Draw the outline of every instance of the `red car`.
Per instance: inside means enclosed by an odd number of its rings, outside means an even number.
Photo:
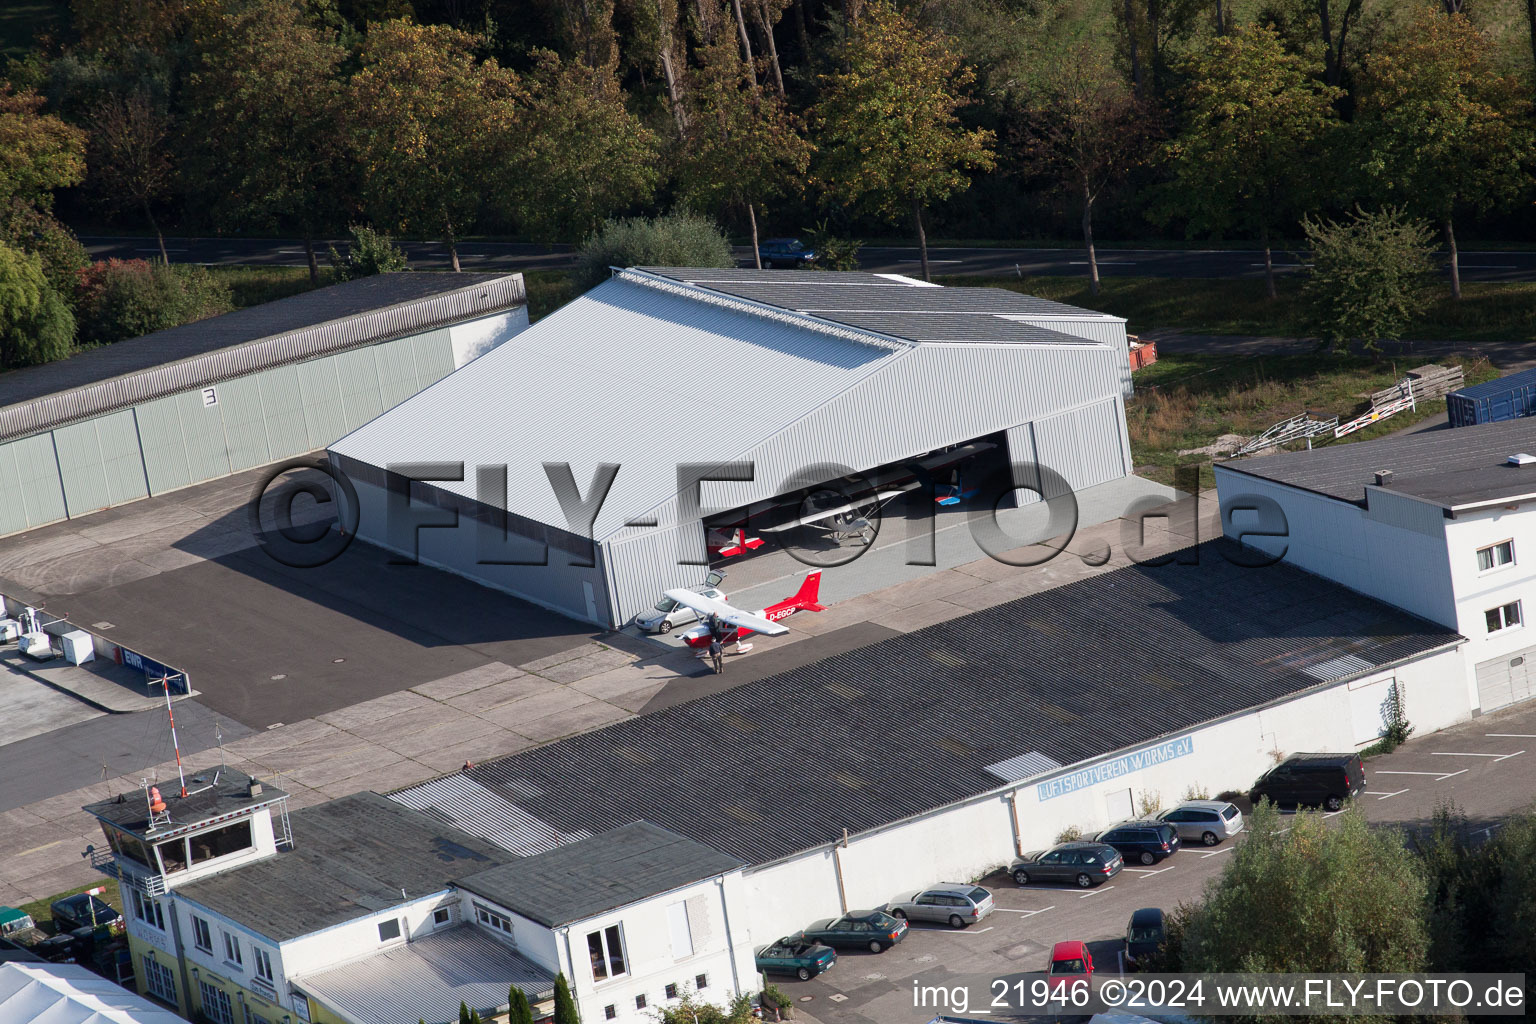
[[[1080,981],[1090,986],[1093,972],[1093,961],[1085,943],[1080,941],[1063,941],[1055,944],[1052,949],[1047,975],[1048,986],[1052,990],[1070,986]]]

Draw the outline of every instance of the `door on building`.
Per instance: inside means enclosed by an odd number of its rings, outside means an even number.
[[[1127,788],[1106,793],[1106,803],[1109,821],[1113,823],[1134,818],[1134,803],[1131,789]]]
[[[1475,667],[1480,707],[1485,712],[1536,696],[1533,692],[1533,681],[1530,671],[1532,658],[1536,656],[1536,646],[1504,656],[1480,663]]]

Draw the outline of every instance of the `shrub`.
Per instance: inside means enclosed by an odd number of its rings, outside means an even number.
[[[1202,800],[1207,800],[1211,799],[1209,788],[1199,784],[1192,783],[1186,789],[1182,798],[1185,801]]]
[[[5,243],[38,256],[45,276],[56,293],[66,302],[73,302],[76,277],[80,270],[90,265],[89,255],[70,229],[49,214],[18,202],[5,218],[0,237]]]
[[[1342,222],[1304,218],[1303,227],[1313,254],[1313,268],[1303,291],[1309,327],[1337,350],[1358,339],[1373,351],[1381,339],[1396,339],[1427,308],[1429,301],[1426,286],[1433,271],[1433,233],[1427,224],[1411,219],[1401,209],[1391,208],[1369,213],[1359,208]]]
[[[354,225],[349,228],[352,239],[344,256],[333,247],[329,247],[329,257],[336,283],[378,274],[408,270],[408,260],[403,250],[393,244],[391,236],[378,232],[367,226]]]
[[[1056,837],[1055,842],[1060,843],[1071,842],[1081,840],[1085,834],[1084,830],[1080,826],[1074,825],[1069,825],[1062,830]]]
[[[106,344],[176,326],[226,312],[233,308],[228,286],[202,267],[168,266],[139,260],[111,260],[90,266],[78,273],[77,306],[81,343]]]
[[[75,320],[60,294],[48,283],[41,257],[0,242],[0,367],[8,368],[45,363],[68,355],[73,345]]]
[[[1137,818],[1150,818],[1162,809],[1163,805],[1160,791],[1143,790],[1137,798]]]
[[[737,263],[729,242],[712,219],[694,213],[678,211],[655,218],[632,218],[609,220],[582,244],[573,276],[578,291],[584,291],[608,279],[611,267],[647,266],[735,268]]]
[[[807,265],[807,269],[827,271],[854,271],[859,269],[858,252],[863,245],[862,241],[838,235],[833,232],[826,221],[821,221],[813,228],[806,231],[808,238],[807,244],[815,251],[817,258],[813,263]]]

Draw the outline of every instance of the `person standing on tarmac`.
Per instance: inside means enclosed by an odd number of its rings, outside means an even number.
[[[725,632],[725,625],[717,615],[711,614],[708,619],[707,624],[711,638],[709,649],[710,656],[715,674],[723,673],[723,643]]]

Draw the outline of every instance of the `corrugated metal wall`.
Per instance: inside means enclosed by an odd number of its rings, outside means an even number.
[[[1129,343],[1124,320],[1113,318],[1087,318],[1079,319],[1046,317],[1034,318],[1015,314],[1009,318],[1047,329],[1109,345],[1118,353],[1122,396],[1129,399],[1134,391],[1129,363]]]
[[[215,403],[206,405],[202,389],[180,393],[0,445],[0,536],[237,472],[325,446],[451,372],[455,361],[448,327],[417,335],[227,380],[214,386]]]
[[[921,345],[740,457],[754,464],[755,479],[749,483],[708,483],[704,502],[713,508],[735,508],[791,489],[784,483],[811,466],[833,463],[861,471],[1004,430],[1022,446],[1022,425],[1034,424],[1030,440],[1037,459],[1063,476],[1076,489],[1123,477],[1130,472],[1117,354],[1111,348],[1029,346]],[[654,603],[661,588],[698,584],[704,568],[679,564],[681,540],[703,556],[702,529],[697,521],[676,525],[679,507],[674,499],[654,512],[662,529],[625,529],[603,543],[614,621],[620,623]]]

